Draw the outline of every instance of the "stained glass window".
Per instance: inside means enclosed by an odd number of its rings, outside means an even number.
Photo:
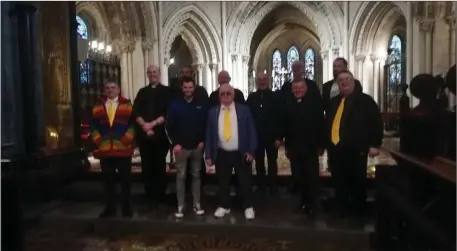
[[[83,39],[88,39],[88,38],[87,26],[83,19],[78,16],[76,16],[76,20],[78,24],[77,31],[79,37]]]
[[[272,61],[273,82],[273,90],[277,90],[281,88],[282,84],[281,78],[281,74],[282,60],[280,51],[278,49],[273,52]]]
[[[89,84],[90,77],[89,74],[89,65],[90,65],[87,59],[86,60],[80,63],[80,84],[85,85],[85,84]]]
[[[305,67],[305,74],[306,78],[311,79],[309,80],[314,80],[315,72],[315,54],[313,50],[314,49],[308,48],[305,53],[304,59]]]
[[[295,46],[291,46],[288,51],[287,54],[287,69],[288,75],[287,73],[288,79],[290,79],[292,78],[292,63],[295,61],[299,60],[299,51]]]
[[[400,37],[396,35],[394,35],[391,39],[389,49],[390,49],[388,61],[389,67],[389,77],[388,75],[389,82],[388,80],[389,85],[393,85],[400,84],[402,79],[401,77],[402,75],[402,43]]]

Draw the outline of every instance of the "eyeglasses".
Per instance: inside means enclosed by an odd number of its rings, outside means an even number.
[[[220,92],[220,94],[219,95],[223,97],[226,97],[231,96],[231,92]]]

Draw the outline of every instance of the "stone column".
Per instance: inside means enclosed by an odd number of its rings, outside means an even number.
[[[374,98],[375,102],[379,105],[379,84],[378,80],[379,80],[378,76],[379,72],[378,71],[379,59],[376,54],[372,54],[370,55],[370,59],[372,62],[372,68],[373,66],[372,73],[372,89],[369,94]]]
[[[121,55],[120,59],[121,73],[121,94],[125,97],[129,97],[129,93],[128,88],[129,84],[128,69],[128,52],[127,47],[121,47]]]
[[[234,87],[238,85],[238,83],[236,83],[238,78],[237,77],[238,72],[237,71],[237,63],[238,55],[232,54],[231,58],[232,64],[232,72],[230,72],[231,77],[232,75],[232,80]]]
[[[340,48],[333,48],[332,51],[332,60],[329,60],[329,79],[333,79],[333,62],[336,58],[340,57]]]
[[[133,52],[135,49],[135,42],[133,41],[129,43],[128,48],[127,58],[128,70],[128,79],[129,77],[128,92],[129,96],[128,97],[129,99],[133,99],[135,94],[134,81],[134,71],[133,64],[134,60],[133,56]]]
[[[455,48],[456,44],[455,45],[456,33],[455,31],[456,27],[456,18],[455,16],[451,16],[446,19],[446,21],[449,27],[449,52],[450,56],[449,61],[449,65],[451,66],[455,64],[455,57],[456,52]]]
[[[407,27],[406,32],[407,32],[406,37],[406,44],[407,42],[406,49],[406,84],[407,82],[408,86],[412,79],[413,75],[413,43],[414,40],[413,35],[413,29],[414,19],[412,13],[412,8],[411,3],[413,2],[406,2],[407,5],[406,20]]]
[[[343,4],[343,8],[344,20],[343,25],[344,27],[343,32],[344,30],[343,37],[343,57],[349,60],[349,50],[350,52],[349,45],[349,38],[350,26],[349,28],[350,21],[349,2],[350,1],[344,1]]]
[[[355,58],[355,59],[357,63],[357,67],[358,71],[357,76],[358,79],[361,83],[363,88],[363,92],[366,93],[370,92],[369,91],[369,85],[367,82],[366,84],[363,77],[364,69],[364,64],[366,57],[365,55],[357,55]]]
[[[324,83],[330,80],[328,77],[330,75],[328,74],[329,66],[328,68],[329,62],[328,64],[329,56],[329,52],[327,51],[321,51],[322,63],[322,70],[323,74],[322,75],[323,77],[322,82]]]
[[[206,88],[210,95],[211,91],[211,88],[209,88],[212,84],[211,78],[212,74],[212,67],[211,69],[210,65],[204,65],[204,82],[202,82],[202,86]]]
[[[168,73],[168,69],[170,62],[169,58],[165,57],[163,57],[164,59],[163,65],[160,65],[161,73],[161,83],[164,85],[168,86],[169,84]],[[163,53],[159,53],[162,55],[163,55]]]
[[[144,73],[144,80],[145,78],[144,85],[146,86],[149,81],[146,74],[147,68],[150,64],[151,58],[150,59],[151,53],[152,47],[153,47],[151,42],[147,40],[145,41],[143,41],[142,46],[144,58],[144,67],[143,65]]]
[[[425,47],[425,57],[424,61],[425,65],[425,73],[432,74],[433,74],[433,69],[432,71],[433,63],[433,54],[432,45],[433,47],[432,40],[432,36],[434,25],[434,21],[432,20],[422,20],[420,23],[420,28],[423,33],[424,33]]]
[[[202,64],[197,64],[197,68],[198,80],[198,84],[201,86],[203,86],[203,73],[204,65]]]
[[[226,22],[227,24],[226,9],[226,3],[225,1],[221,1],[221,15],[222,39],[222,69],[226,69],[227,67],[228,62],[227,55],[228,57],[227,48],[227,27]]]
[[[240,89],[242,90],[246,97],[248,90],[248,70],[249,56],[242,56],[242,73],[239,75],[242,77]]]
[[[167,85],[168,85],[168,67],[164,66],[169,64],[170,63],[165,63],[165,59],[168,59],[168,56],[169,52],[165,52],[164,50],[164,46],[163,41],[164,43],[163,32],[163,26],[161,25],[157,25],[158,29],[158,59],[158,64],[157,64],[160,68],[162,78],[161,79],[162,84]],[[163,20],[162,2],[158,1],[160,2],[157,2],[158,9],[157,10],[158,16],[158,20],[159,24],[162,24]],[[163,77],[166,75],[166,78]]]

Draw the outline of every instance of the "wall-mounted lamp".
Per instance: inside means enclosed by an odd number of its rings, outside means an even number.
[[[174,58],[171,58],[170,60],[170,64],[174,64],[175,63]]]

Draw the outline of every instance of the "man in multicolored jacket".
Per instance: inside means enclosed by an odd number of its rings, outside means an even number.
[[[95,158],[100,159],[100,165],[105,178],[105,188],[107,195],[106,209],[100,215],[101,218],[111,217],[116,215],[116,171],[119,174],[122,192],[122,216],[129,218],[133,216],[130,203],[131,178],[131,164],[134,147],[134,131],[132,113],[132,105],[130,100],[119,95],[120,91],[120,87],[115,81],[110,79],[105,82],[105,94],[97,101],[92,110],[92,117],[90,126],[91,132],[91,137],[95,146],[93,154]]]

